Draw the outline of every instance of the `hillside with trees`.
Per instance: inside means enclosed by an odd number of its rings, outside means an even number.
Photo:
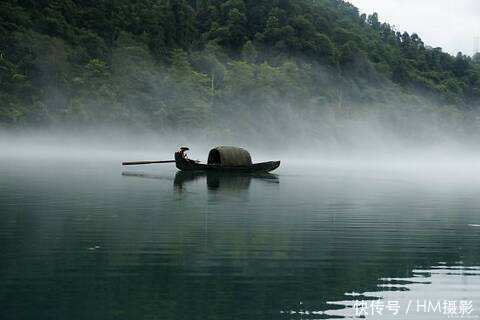
[[[0,3],[0,123],[4,126],[38,126],[72,122],[83,124],[118,123],[158,130],[167,130],[178,127],[229,129],[234,122],[240,129],[267,131],[270,126],[288,127],[292,117],[303,123],[311,121],[311,129],[331,130],[338,119],[353,119],[372,113],[400,132],[411,123],[412,113],[418,123],[437,123],[439,127],[470,128],[480,99],[480,56],[469,57],[461,53],[452,56],[438,48],[431,48],[415,33],[399,32],[389,24],[381,22],[377,14],[360,14],[357,8],[344,0],[112,0],[108,1],[42,0],[5,0]]]

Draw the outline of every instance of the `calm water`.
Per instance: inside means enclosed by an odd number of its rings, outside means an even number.
[[[452,311],[474,318],[480,316],[480,183],[471,175],[422,176],[422,172],[398,173],[389,171],[343,170],[326,167],[308,168],[285,164],[276,176],[200,176],[176,175],[175,168],[157,166],[123,169],[117,163],[59,162],[47,159],[31,161],[10,158],[0,160],[0,319],[321,319],[364,316],[385,319],[446,319]]]

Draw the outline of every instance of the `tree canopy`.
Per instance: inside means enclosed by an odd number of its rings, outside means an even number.
[[[211,110],[222,111],[227,104],[237,112],[249,112],[251,108],[271,108],[266,104],[276,99],[301,106],[316,100],[318,109],[327,104],[383,102],[388,94],[375,91],[379,84],[390,83],[389,88],[397,87],[407,94],[427,96],[440,105],[452,105],[465,110],[474,108],[480,97],[480,54],[470,57],[460,53],[454,56],[426,45],[416,33],[400,32],[387,23],[381,22],[377,14],[360,14],[357,8],[343,0],[122,0],[97,1],[59,0],[52,1],[6,0],[0,3],[0,123],[41,123],[71,119],[78,121],[136,121],[155,127],[181,123],[208,125]]]

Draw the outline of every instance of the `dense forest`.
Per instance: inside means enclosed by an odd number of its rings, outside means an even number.
[[[82,123],[87,124],[114,123],[160,130],[168,130],[175,127],[216,128],[224,134],[233,134],[230,129],[266,131],[272,127],[287,128],[292,120],[314,129],[333,130],[337,119],[354,119],[373,113],[399,132],[412,123],[412,114],[418,123],[437,123],[439,128],[472,128],[480,96],[480,54],[471,57],[459,53],[454,57],[438,48],[431,48],[415,33],[400,32],[387,23],[381,22],[377,14],[360,14],[357,8],[343,0],[128,0],[5,0],[0,3],[0,124],[4,126],[39,126],[60,123]]]

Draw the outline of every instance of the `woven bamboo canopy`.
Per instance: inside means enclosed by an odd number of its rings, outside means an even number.
[[[210,150],[208,158],[208,164],[218,164],[224,166],[233,166],[231,167],[240,166],[248,166],[252,165],[251,157],[248,151],[242,148],[226,146],[219,146]]]

